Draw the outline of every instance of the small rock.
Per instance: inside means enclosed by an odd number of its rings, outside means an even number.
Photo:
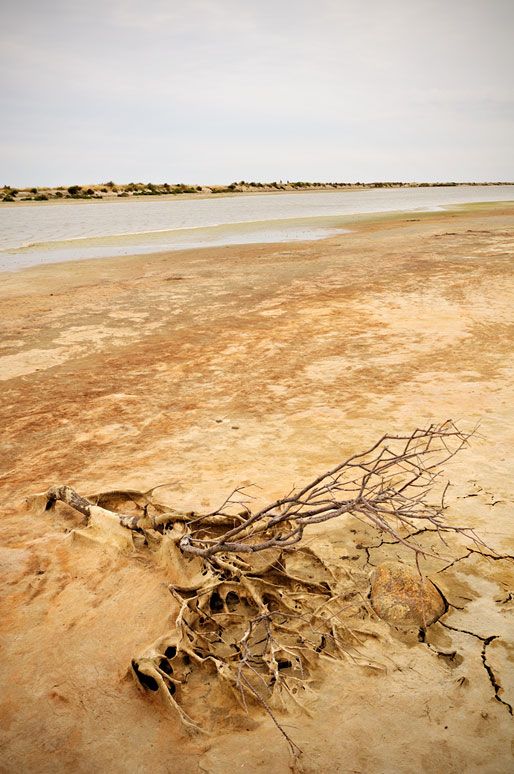
[[[395,627],[426,627],[438,620],[446,610],[445,602],[441,594],[431,581],[426,578],[422,581],[416,569],[397,562],[384,562],[377,566],[371,575],[371,604],[378,616]]]

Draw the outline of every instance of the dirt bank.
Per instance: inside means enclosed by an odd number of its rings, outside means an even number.
[[[475,527],[500,558],[485,560],[465,541],[440,548],[446,558],[424,566],[451,604],[441,621],[428,629],[424,643],[413,633],[401,635],[382,621],[362,630],[362,654],[374,667],[328,663],[307,702],[310,714],[294,711],[280,719],[304,751],[302,762],[306,774],[322,771],[397,774],[475,771],[502,774],[512,768],[514,686],[513,561],[514,402],[512,398],[514,319],[514,206],[486,205],[451,212],[384,217],[349,234],[314,243],[238,246],[38,267],[0,276],[2,343],[0,355],[2,446],[2,581],[3,585],[2,764],[5,772],[172,772],[221,774],[232,768],[257,774],[288,771],[288,749],[264,712],[230,708],[206,682],[211,736],[191,739],[151,693],[143,695],[127,673],[130,659],[170,628],[176,608],[167,588],[168,573],[139,555],[72,538],[79,520],[64,509],[45,518],[23,511],[19,499],[56,483],[68,483],[84,494],[118,487],[143,489],[169,482],[166,496],[176,507],[211,510],[236,485],[258,483],[257,502],[274,499],[389,432],[452,418],[469,428],[480,422],[479,435],[449,468],[448,519]],[[383,559],[408,559],[402,549],[350,519],[315,531],[315,546],[349,568],[357,587],[366,595],[370,570]]]

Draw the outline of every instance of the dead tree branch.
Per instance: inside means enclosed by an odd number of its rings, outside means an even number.
[[[348,514],[371,522],[378,530],[386,532],[419,555],[428,554],[411,539],[422,523],[435,529],[443,541],[445,532],[460,532],[476,542],[480,542],[471,528],[459,527],[445,523],[444,516],[446,486],[437,505],[428,504],[427,497],[439,479],[442,466],[453,458],[468,442],[472,434],[463,432],[451,420],[442,424],[416,430],[409,435],[385,435],[367,451],[352,456],[298,491],[294,491],[253,514],[249,512],[230,529],[219,535],[211,529],[212,525],[198,517],[186,524],[187,530],[180,542],[181,550],[208,560],[218,554],[248,554],[271,549],[282,551],[294,550],[301,541],[307,527]],[[226,508],[231,501],[229,497],[219,509],[208,516],[227,515]],[[400,534],[403,527],[407,533]]]
[[[436,531],[444,544],[447,533],[463,534],[478,546],[486,545],[470,529],[445,521],[445,487],[440,480],[442,467],[468,444],[471,434],[461,431],[451,420],[403,435],[385,435],[367,451],[355,454],[304,486],[252,513],[249,506],[253,498],[242,488],[236,488],[215,511],[205,514],[177,511],[154,500],[153,490],[108,492],[83,498],[69,486],[53,486],[41,494],[26,498],[28,507],[48,512],[60,500],[84,515],[91,525],[104,521],[128,529],[134,545],[154,550],[176,579],[170,590],[178,606],[174,627],[131,662],[132,673],[143,688],[156,691],[189,731],[198,732],[203,724],[195,719],[205,711],[206,702],[195,703],[194,679],[200,667],[202,671],[202,697],[208,685],[224,688],[246,709],[255,701],[267,712],[285,738],[294,757],[300,752],[274,713],[294,702],[305,708],[303,699],[318,660],[348,658],[358,663],[362,622],[371,611],[364,592],[355,587],[354,577],[339,563],[327,562],[303,541],[306,528],[347,515],[369,523],[413,551],[418,564],[420,556],[431,555],[416,540],[417,534]],[[430,502],[429,497],[441,483],[437,505]],[[135,516],[119,512],[130,506]],[[365,659],[366,667],[378,668]]]

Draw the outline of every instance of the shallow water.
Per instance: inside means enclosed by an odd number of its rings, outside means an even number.
[[[239,243],[287,241],[322,238],[347,229],[349,216],[368,213],[407,210],[431,210],[462,203],[514,200],[514,186],[471,186],[448,188],[371,189],[359,191],[345,191],[158,201],[138,198],[113,202],[92,202],[71,205],[58,203],[39,207],[22,205],[0,209],[0,271],[45,263],[77,259]]]

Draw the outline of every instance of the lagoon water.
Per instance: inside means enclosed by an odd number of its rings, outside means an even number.
[[[514,201],[514,185],[498,186],[469,186],[430,188],[372,189],[357,191],[269,194],[198,199],[168,200],[164,201],[153,198],[121,199],[113,202],[53,203],[42,206],[19,205],[0,208],[0,272],[33,265],[70,260],[239,243],[287,241],[322,238],[348,229],[353,216],[374,213],[400,211],[425,211],[474,202]]]

